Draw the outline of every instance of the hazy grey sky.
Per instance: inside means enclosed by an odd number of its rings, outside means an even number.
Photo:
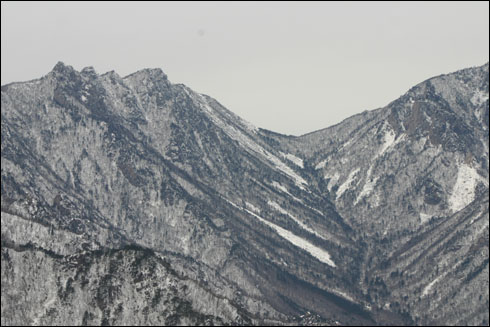
[[[263,3],[184,3],[180,2],[146,3],[119,3],[1,2],[1,84],[37,78],[49,72],[58,60],[79,70],[86,66],[93,66],[99,74],[113,69],[122,76],[143,68],[161,67],[173,83],[184,83],[196,91],[210,95],[234,112],[258,126],[287,134],[298,135],[329,126],[359,112],[383,106],[407,91],[410,87],[432,76],[486,63],[489,59],[489,2],[449,2],[393,3],[387,2],[357,3],[333,2]]]

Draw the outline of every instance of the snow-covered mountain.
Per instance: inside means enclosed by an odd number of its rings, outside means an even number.
[[[79,72],[59,62],[50,73],[37,80],[2,86],[1,158],[2,296],[2,324],[300,324],[488,324],[488,131],[489,125],[488,64],[437,77],[421,83],[384,108],[365,112],[327,129],[296,137],[281,135],[255,127],[220,105],[217,101],[180,84],[172,84],[160,69],[146,69],[122,78],[113,71],[99,76],[90,66]]]

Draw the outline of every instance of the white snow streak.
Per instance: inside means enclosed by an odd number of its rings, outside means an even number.
[[[407,137],[408,136],[404,133],[400,134],[399,136],[392,145],[393,147],[400,143],[400,142],[405,140]]]
[[[307,231],[312,234],[316,235],[316,236],[325,240],[327,239],[325,238],[318,233],[317,232],[306,225],[301,221],[286,210],[282,208],[279,204],[273,201],[268,201],[268,205],[270,206],[282,214],[289,216],[292,220],[296,222],[301,228]]]
[[[275,181],[273,181],[272,184],[275,188],[290,196],[291,198],[314,211],[320,215],[323,216],[324,214],[320,211],[306,204],[301,200],[293,195],[288,191],[286,187]]]
[[[333,267],[336,267],[335,263],[331,260],[330,255],[328,252],[295,235],[289,231],[281,227],[267,221],[259,217],[262,222],[271,227],[282,237],[287,240],[294,245],[306,251],[316,258],[320,261],[325,263]]]
[[[316,170],[324,168],[326,164],[327,160],[322,160],[324,161],[319,162],[315,167]]]
[[[341,146],[341,150],[342,149],[348,146],[352,143],[352,139],[349,140]]]
[[[379,177],[373,178],[371,178],[372,171],[373,165],[371,165],[367,172],[366,181],[363,187],[363,188],[357,197],[354,203],[355,206],[363,197],[364,197],[368,195],[373,191]]]
[[[359,172],[360,168],[357,168],[349,174],[346,181],[341,185],[339,187],[336,194],[336,200],[338,200],[345,191],[349,188],[352,183],[354,179],[354,176]]]
[[[280,205],[273,201],[268,201],[268,205],[280,212],[280,213],[285,215],[289,215],[289,213],[281,207],[280,206]]]
[[[248,202],[245,202],[247,209],[248,209],[258,214],[262,213],[260,209],[256,207],[252,204]]]
[[[304,168],[304,164],[302,159],[294,155],[289,153],[285,154],[281,152],[280,152],[283,157],[289,160],[301,168]]]
[[[440,280],[442,276],[440,276],[438,277],[427,285],[424,289],[422,293],[422,296],[424,296],[428,295],[430,291],[434,284]]]
[[[328,252],[295,235],[289,231],[266,220],[246,208],[242,208],[230,201],[224,198],[230,204],[237,208],[245,211],[273,229],[282,237],[294,245],[304,250],[316,258],[320,261],[329,265],[333,267],[336,267],[335,263],[332,260]]]
[[[275,181],[273,181],[272,184],[273,188],[274,187],[280,191],[286,194],[292,198],[296,201],[301,203],[304,204],[304,202],[293,195],[288,191],[286,187]]]
[[[356,301],[351,297],[345,293],[341,291],[337,290],[332,290],[332,292],[352,302],[356,303]]]
[[[205,111],[214,123],[223,130],[226,134],[239,143],[247,150],[252,151],[264,157],[278,169],[294,180],[296,185],[302,190],[306,190],[304,185],[309,185],[306,181],[287,165],[274,155],[252,140],[250,137],[239,131],[229,124],[225,123],[208,104],[206,100],[202,95],[198,94],[200,99],[199,104]],[[185,88],[184,90],[191,96]]]
[[[287,194],[292,196],[289,192],[286,187],[285,187],[279,183],[275,181],[273,181],[272,184],[272,186],[281,191]]]
[[[302,185],[308,185],[308,183],[300,176],[295,173],[290,167],[285,164],[279,159],[270,153],[265,150],[263,150],[264,153],[267,159],[274,164],[277,168],[290,177],[294,180],[296,185],[302,190],[306,190],[304,186]]]
[[[390,129],[384,136],[384,142],[377,154],[376,154],[372,160],[372,163],[367,172],[363,188],[355,200],[354,205],[356,205],[362,198],[367,196],[372,193],[377,182],[379,177],[371,178],[373,166],[376,162],[377,158],[387,151],[392,149],[396,145],[405,139],[406,134],[402,133],[399,137],[395,139],[395,133]]]

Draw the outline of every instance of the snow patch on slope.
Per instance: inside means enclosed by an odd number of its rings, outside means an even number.
[[[360,168],[357,168],[349,174],[345,182],[341,185],[339,187],[337,191],[336,200],[338,200],[341,196],[350,186],[354,180],[355,175],[360,171]]]
[[[267,159],[271,162],[280,170],[294,180],[296,185],[302,190],[306,190],[304,186],[309,184],[300,176],[293,171],[290,167],[283,163],[283,162],[273,155],[265,150],[263,150],[265,155]]]
[[[284,210],[280,205],[273,201],[268,201],[267,204],[273,208],[278,211],[282,214],[287,215],[289,215],[288,211]]]
[[[304,164],[302,159],[292,154],[288,153],[286,154],[282,152],[279,153],[285,158],[289,160],[301,168],[304,168]]]
[[[273,229],[283,238],[291,243],[295,246],[301,248],[320,261],[329,265],[333,267],[336,267],[328,252],[316,246],[287,230],[270,222],[259,216],[253,212],[245,208],[242,208],[230,201],[224,198],[228,203],[237,208],[245,211],[256,218],[260,221]]]
[[[384,142],[381,147],[377,154],[376,154],[372,160],[372,163],[369,168],[366,175],[365,182],[361,191],[355,200],[354,205],[355,205],[363,198],[371,194],[372,193],[379,178],[379,176],[373,178],[371,177],[373,168],[375,164],[377,159],[384,153],[391,150],[395,146],[406,138],[406,134],[402,134],[397,138],[395,140],[395,134],[393,130],[389,129],[384,135]]]
[[[341,176],[337,173],[336,173],[332,175],[325,174],[324,179],[330,179],[327,185],[327,188],[330,193],[332,188],[332,187],[337,184],[338,181],[340,177]]]
[[[306,190],[304,185],[308,185],[308,183],[292,169],[274,155],[255,142],[248,136],[222,120],[217,113],[207,102],[206,98],[199,94],[197,94],[199,98],[198,103],[211,120],[227,134],[231,138],[235,140],[247,150],[252,151],[264,157],[278,169],[291,178],[300,189]],[[184,88],[185,92],[192,98],[191,94]]]
[[[363,187],[363,188],[357,197],[354,203],[355,206],[362,198],[367,196],[373,191],[376,184],[379,178],[380,177],[371,178],[372,169],[372,165],[367,172],[366,181]]]
[[[281,191],[289,196],[294,200],[300,203],[304,206],[314,211],[319,214],[319,215],[324,216],[323,212],[322,212],[317,209],[310,206],[306,204],[300,199],[296,197],[289,192],[286,187],[275,181],[273,181],[272,184],[277,190]]]
[[[325,167],[327,160],[322,160],[324,161],[319,162],[315,167],[316,170],[321,169],[323,169]]]
[[[245,202],[247,209],[248,209],[258,214],[262,213],[260,209],[256,207],[252,204],[248,202]]]
[[[357,303],[354,299],[345,293],[341,291],[337,290],[332,290],[332,292],[352,302]]]
[[[479,180],[488,185],[488,183],[477,173],[476,169],[472,167],[467,164],[461,164],[458,169],[458,174],[456,182],[452,190],[449,200],[448,200],[450,208],[453,213],[459,211],[465,207],[474,200],[475,196],[475,189]]]
[[[270,206],[282,214],[288,216],[294,221],[303,229],[316,236],[325,240],[327,240],[326,239],[314,230],[309,227],[302,222],[301,221],[286,210],[282,208],[279,204],[273,201],[268,201],[268,205]]]
[[[273,181],[272,184],[273,187],[282,192],[286,194],[292,198],[296,201],[301,203],[304,204],[304,202],[293,195],[288,191],[286,187],[279,183],[275,181]]]
[[[483,103],[489,99],[489,94],[481,91],[482,90],[477,90],[473,95],[471,99],[470,100],[473,105],[478,106]]]
[[[377,156],[375,157],[381,156],[388,148],[394,144],[396,136],[394,131],[391,129],[389,129],[384,135],[384,142]]]
[[[420,216],[421,223],[423,224],[430,220],[433,216],[431,215],[420,212],[419,216]]]
[[[265,220],[257,216],[261,221],[267,225],[272,228],[282,237],[297,247],[301,248],[320,261],[329,265],[333,267],[336,267],[335,263],[332,260],[329,253],[326,251],[295,235],[289,231],[283,228]]]
[[[280,191],[289,195],[292,196],[285,186],[284,186],[279,183],[275,181],[272,181],[272,186],[279,190]]]
[[[428,295],[431,289],[434,285],[436,283],[440,280],[442,276],[440,276],[438,277],[431,282],[423,289],[422,296],[424,296]]]

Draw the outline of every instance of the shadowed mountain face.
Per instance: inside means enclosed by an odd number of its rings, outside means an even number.
[[[354,116],[333,127],[296,138],[259,129],[222,107],[217,101],[179,84],[171,84],[161,69],[146,69],[122,78],[113,71],[99,76],[91,67],[78,71],[59,62],[50,73],[38,80],[2,86],[1,141],[2,325],[25,324],[246,324],[488,324],[488,173],[489,113],[488,90],[488,64],[437,77],[417,85],[387,107]]]

